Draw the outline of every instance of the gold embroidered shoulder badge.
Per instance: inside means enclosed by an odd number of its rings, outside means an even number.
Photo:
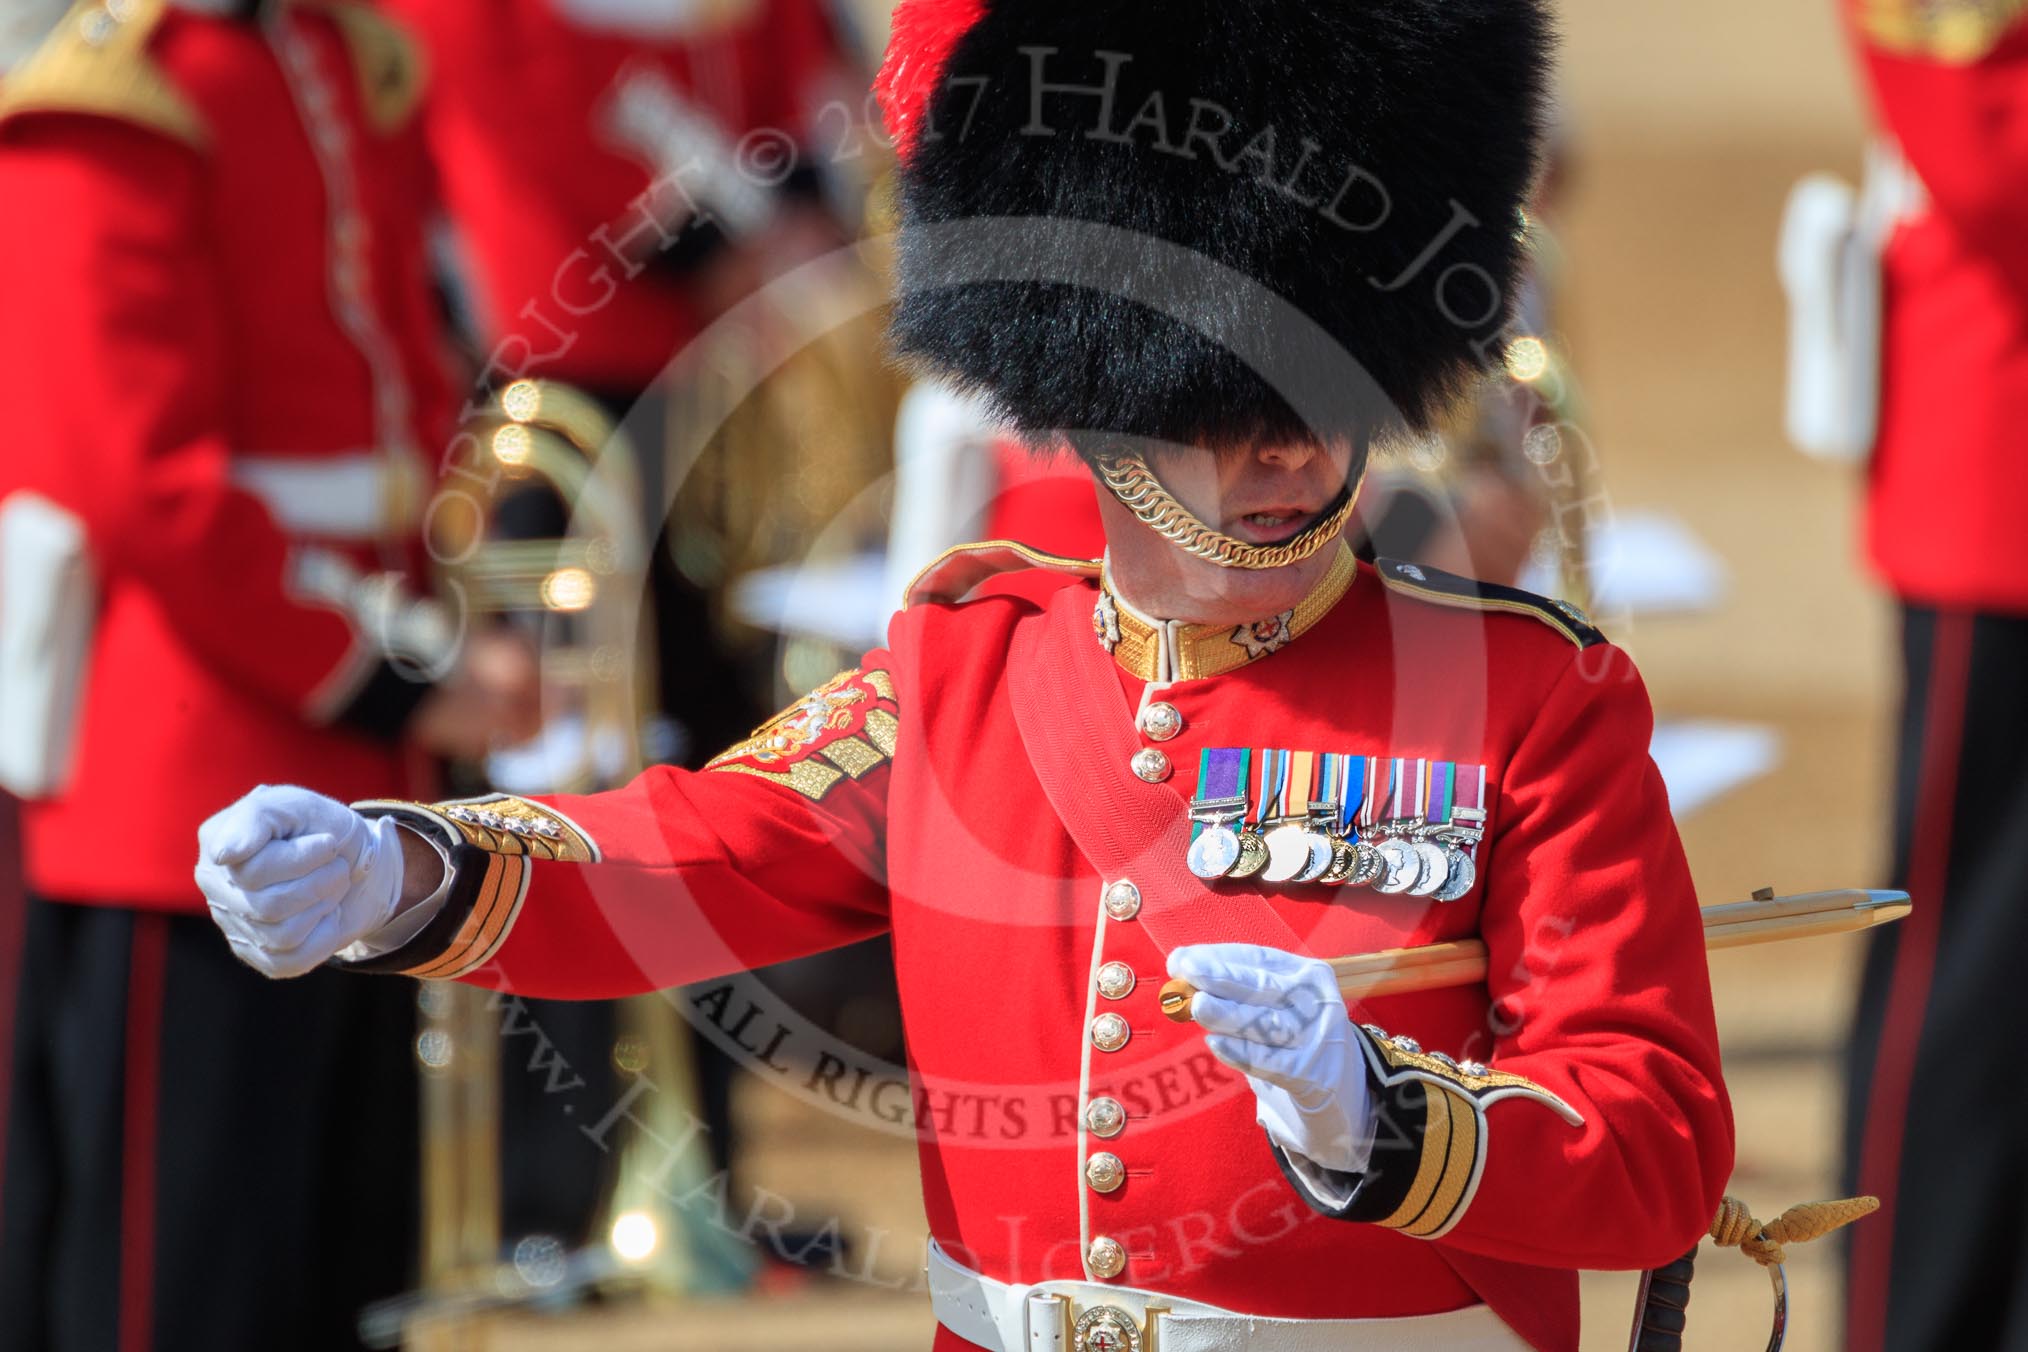
[[[898,731],[894,687],[887,671],[853,669],[841,673],[760,726],[749,738],[709,761],[705,769],[745,774],[781,783],[813,800],[820,799],[843,778],[859,779],[887,761],[894,752]]]

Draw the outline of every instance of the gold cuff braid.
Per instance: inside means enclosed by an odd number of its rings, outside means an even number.
[[[1290,540],[1273,546],[1251,544],[1212,529],[1189,512],[1161,483],[1139,454],[1128,453],[1108,458],[1099,465],[1099,474],[1109,490],[1145,525],[1187,553],[1225,568],[1268,570],[1303,561],[1338,539],[1357,502],[1357,486],[1344,493],[1338,506]]]

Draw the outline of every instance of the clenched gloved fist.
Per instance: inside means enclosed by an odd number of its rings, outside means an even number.
[[[272,977],[295,977],[315,968],[352,943],[386,925],[397,909],[403,890],[403,852],[397,824],[392,818],[369,819],[336,800],[293,786],[261,786],[206,821],[199,829],[200,854],[194,875],[215,920],[242,961]]]
[[[1271,948],[1247,944],[1206,944],[1180,947],[1169,954],[1167,973],[1196,987],[1190,1010],[1217,1059],[1246,1075],[1257,1099],[1257,1121],[1277,1145],[1326,1169],[1352,1173],[1366,1170],[1375,1135],[1375,1109],[1364,1056],[1332,969],[1322,961]]]

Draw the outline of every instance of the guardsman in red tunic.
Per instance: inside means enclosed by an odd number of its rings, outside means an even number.
[[[1904,689],[1894,814],[1895,884],[1917,900],[1910,920],[1873,938],[1857,1008],[1846,1134],[1851,1181],[1882,1200],[1882,1219],[1852,1235],[1846,1336],[1854,1349],[2028,1348],[2016,1255],[2028,1238],[2018,1187],[1985,1184],[2023,1176],[2028,1118],[2003,1073],[2028,1006],[2016,956],[2027,946],[2028,726],[2021,713],[2028,676],[2028,119],[2028,5],[2019,0],[1842,0],[1878,124],[1921,187],[1883,247],[1879,422],[1869,470],[1865,536],[1873,567],[1900,604]]]
[[[187,843],[208,795],[294,780],[347,796],[392,782],[425,786],[428,754],[471,754],[530,718],[532,661],[516,645],[479,641],[454,666],[446,617],[421,604],[419,521],[451,404],[418,227],[426,161],[411,122],[419,75],[408,41],[368,6],[342,2],[266,7],[111,0],[76,6],[0,90],[0,358],[14,389],[0,491],[0,780],[25,796],[24,859],[29,890],[6,1150],[0,1296],[10,1345],[65,1348],[349,1346],[356,1305],[402,1286],[412,1205],[413,1088],[400,1033],[413,1019],[399,991],[298,993],[221,962],[188,875]],[[268,1143],[290,1123],[315,1129],[279,1154]],[[247,1274],[248,1289],[219,1297],[225,1271]]]
[[[1152,26],[1137,8],[1016,0],[904,4],[881,87],[902,154],[897,346],[984,396],[1024,436],[1069,439],[1103,486],[1104,560],[1061,560],[1006,542],[959,549],[925,571],[880,648],[696,773],[657,769],[608,795],[345,805],[293,788],[258,789],[205,824],[196,875],[234,949],[276,976],[326,963],[588,997],[691,981],[891,931],[907,1029],[940,1349],[1577,1348],[1577,1269],[1667,1263],[1704,1231],[1733,1157],[1695,897],[1647,744],[1652,714],[1632,663],[1566,606],[1404,564],[1358,565],[1341,539],[1370,443],[1398,426],[1418,427],[1497,350],[1540,124],[1547,16],[1516,0],[1255,0],[1170,6]],[[1322,957],[1476,935],[1492,952],[1486,983],[1346,1004]],[[1024,566],[1072,575],[1042,599],[966,596],[987,577]],[[1157,989],[1187,979],[1194,1025],[1163,1018]]]

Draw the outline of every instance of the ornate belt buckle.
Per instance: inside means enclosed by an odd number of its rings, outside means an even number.
[[[1079,1311],[1070,1297],[1059,1296],[1065,1325],[1064,1342],[1070,1352],[1159,1352],[1159,1317],[1168,1312],[1165,1306],[1149,1305],[1138,1320],[1128,1310],[1112,1305],[1095,1305]]]

